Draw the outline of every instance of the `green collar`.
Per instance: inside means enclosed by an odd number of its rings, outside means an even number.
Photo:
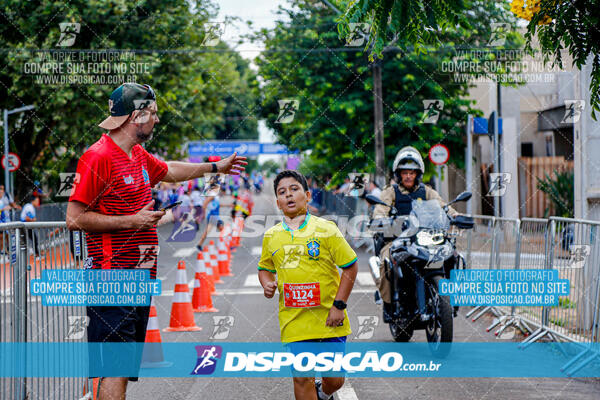
[[[311,216],[309,212],[307,211],[305,219],[302,224],[301,224],[297,230],[302,230],[307,224]],[[285,220],[282,220],[282,225],[285,230],[291,232],[295,231],[291,229],[290,229],[285,222]]]

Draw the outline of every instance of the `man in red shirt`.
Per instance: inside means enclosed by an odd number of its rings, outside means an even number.
[[[150,86],[133,83],[124,83],[111,94],[109,102],[110,116],[99,125],[108,131],[81,156],[77,168],[78,178],[69,201],[66,219],[67,227],[71,230],[82,230],[86,232],[88,255],[87,264],[93,268],[112,269],[149,268],[151,278],[156,278],[158,243],[156,227],[159,220],[165,215],[165,211],[154,211],[151,188],[159,182],[179,182],[197,178],[209,172],[217,172],[236,175],[244,170],[245,158],[234,154],[215,163],[163,162],[149,154],[141,145],[152,137],[154,125],[159,122],[155,94]],[[89,307],[88,342],[144,342],[149,312],[149,307],[116,306]],[[124,399],[128,380],[120,377],[108,377],[101,380],[99,400],[109,400]],[[136,354],[129,357],[135,368],[139,368],[141,354]],[[93,357],[93,362],[101,362],[110,356]]]

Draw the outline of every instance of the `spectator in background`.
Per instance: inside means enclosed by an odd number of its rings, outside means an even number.
[[[377,184],[373,181],[370,181],[368,187],[368,194],[375,196],[378,198],[381,198],[381,190]]]
[[[309,183],[309,187],[311,194],[311,201],[308,205],[309,212],[310,212],[316,215],[319,215],[323,206],[323,191],[318,186],[316,179],[310,177]]]
[[[183,195],[179,196],[178,201],[182,201],[179,207],[179,217],[181,217],[185,215],[185,213],[192,212],[192,201],[189,195],[189,193],[187,189],[187,185],[184,185],[184,190]]]
[[[350,177],[346,177],[343,184],[337,189],[334,192],[334,194],[338,194],[347,195],[352,185],[351,186],[351,182]]]
[[[15,203],[8,193],[5,192],[5,186],[0,184],[0,208],[1,212],[0,217],[0,222],[11,222],[10,213],[11,209],[21,210],[21,206]]]
[[[31,195],[28,203],[23,206],[20,217],[21,222],[34,222],[37,220],[36,215],[36,208],[40,206],[41,200],[39,196]],[[34,250],[36,258],[39,256],[39,252],[37,236],[36,232],[32,229],[28,229],[27,232],[31,245]]]
[[[194,186],[194,187],[190,195],[191,201],[195,211],[194,217],[196,225],[196,230],[199,230],[200,224],[202,222],[203,214],[203,204],[204,200],[201,192],[198,186]]]

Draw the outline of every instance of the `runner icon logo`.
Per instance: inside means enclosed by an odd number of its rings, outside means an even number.
[[[487,45],[491,47],[503,46],[505,43],[507,35],[510,30],[510,23],[495,22],[497,23],[491,23],[491,30],[490,39]]]
[[[373,337],[376,327],[378,326],[379,318],[376,316],[369,315],[371,316],[357,316],[358,320],[359,327],[355,339],[362,340],[370,339]]]
[[[64,22],[59,24],[61,34],[57,43],[56,46],[61,47],[71,47],[75,42],[77,34],[80,32],[80,23],[72,23]]]
[[[282,100],[278,100],[279,108],[279,113],[275,123],[290,123],[294,120],[295,114],[298,110],[299,106],[299,100],[291,99],[286,99]]]
[[[228,338],[230,331],[233,326],[235,320],[233,316],[213,316],[214,327],[213,328],[213,332],[209,339],[223,340]]]
[[[68,172],[66,173],[59,173],[60,180],[60,184],[59,189],[56,194],[57,197],[70,197],[70,196],[75,185],[79,182],[80,174],[72,172]]]
[[[89,316],[68,316],[69,326],[69,331],[65,337],[65,340],[79,340],[83,338],[86,328],[89,324]]]
[[[220,359],[222,355],[222,346],[214,346],[198,345],[200,346],[195,346],[198,356],[197,362],[195,367],[191,374],[192,375],[209,375],[215,372],[217,363],[217,359]]]

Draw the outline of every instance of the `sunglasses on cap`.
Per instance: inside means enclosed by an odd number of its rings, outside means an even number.
[[[145,84],[141,85],[146,88],[147,88],[148,91],[146,95],[145,99],[152,100],[156,100],[156,96],[154,91],[150,85]]]

